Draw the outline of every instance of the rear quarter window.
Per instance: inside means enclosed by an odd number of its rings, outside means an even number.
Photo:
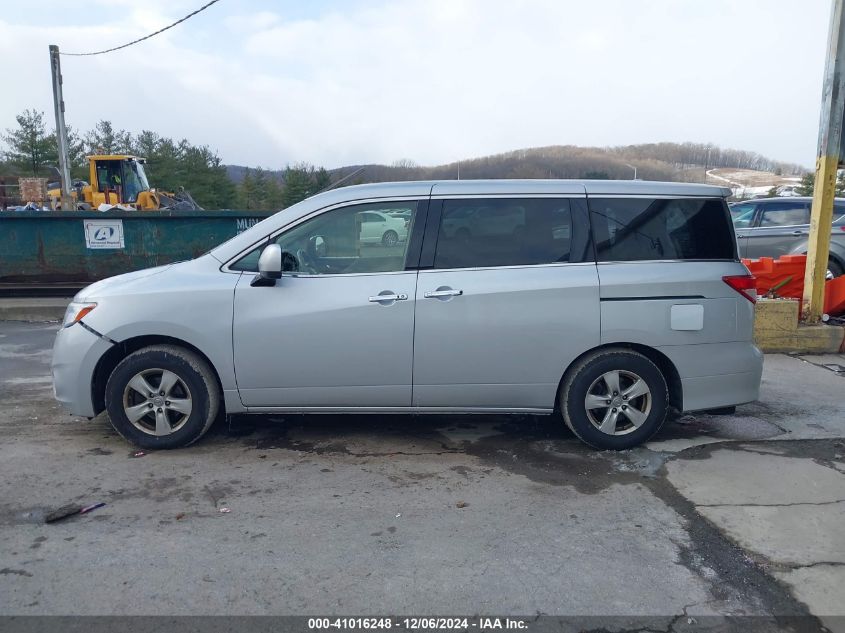
[[[686,198],[680,199],[620,198],[608,199],[590,198],[589,204],[598,261],[695,260],[736,260],[736,243],[728,209],[723,200]]]

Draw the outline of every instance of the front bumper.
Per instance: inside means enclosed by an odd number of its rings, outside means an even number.
[[[111,341],[96,334],[79,323],[60,329],[54,342],[51,368],[55,399],[72,414],[91,418],[96,415],[92,394],[92,384],[97,363],[113,345]]]

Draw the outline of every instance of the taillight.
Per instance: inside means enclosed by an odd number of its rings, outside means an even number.
[[[755,279],[752,275],[734,275],[730,276],[722,276],[724,282],[751,302],[756,304],[757,298]]]

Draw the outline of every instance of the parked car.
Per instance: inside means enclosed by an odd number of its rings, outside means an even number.
[[[146,448],[173,448],[196,442],[222,414],[300,412],[529,413],[558,415],[581,440],[600,449],[626,449],[649,439],[662,427],[670,407],[687,412],[729,407],[757,399],[763,359],[752,340],[754,281],[738,258],[726,197],[730,190],[713,186],[632,181],[529,181],[387,182],[344,188],[319,194],[272,216],[195,260],[126,274],[98,282],[81,291],[70,305],[55,342],[52,367],[56,398],[74,414],[90,417],[106,410],[114,428],[129,441]],[[362,248],[361,215],[399,208],[410,212],[408,239],[395,248]],[[472,208],[491,218],[519,207],[523,230],[509,233],[483,229],[467,241],[444,230],[452,218]]]
[[[812,197],[792,197],[787,199],[779,198],[767,198],[735,203],[730,206],[731,214],[737,235],[740,256],[744,258],[777,257],[789,254],[807,253]],[[833,224],[828,265],[829,276],[837,277],[845,273],[845,199],[836,199],[834,203]]]
[[[359,218],[361,224],[360,235],[360,243],[375,243],[387,246],[393,246],[407,239],[409,220],[401,215],[377,211],[365,211],[360,213]]]

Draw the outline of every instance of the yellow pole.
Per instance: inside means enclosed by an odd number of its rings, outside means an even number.
[[[804,285],[803,306],[803,317],[806,323],[818,323],[823,313],[826,271],[828,267],[829,247],[832,225],[833,204],[837,174],[838,156],[821,156],[817,160],[814,191],[812,205],[810,231]]]
[[[845,110],[845,21],[843,17],[843,0],[832,0],[832,6],[820,117],[819,139],[811,217],[811,222],[804,285],[803,319],[808,323],[817,323],[822,317],[824,304],[825,278],[827,269],[837,171],[839,163],[843,130],[843,114]]]

